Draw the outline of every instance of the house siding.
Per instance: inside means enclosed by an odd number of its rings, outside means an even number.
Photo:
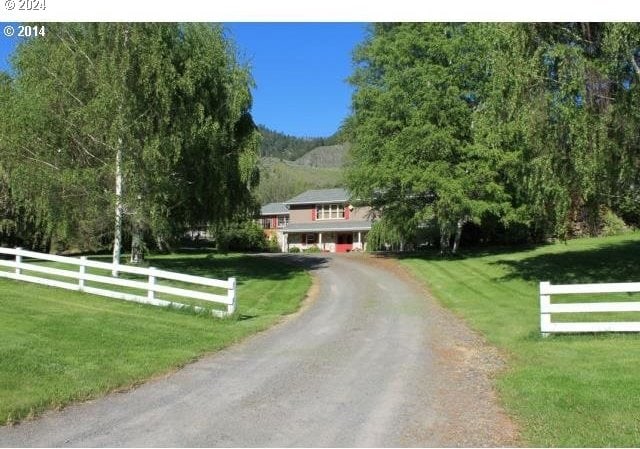
[[[309,223],[313,222],[312,213],[313,207],[309,205],[299,206],[295,206],[291,205],[289,210],[290,214],[290,223]]]
[[[350,219],[353,220],[359,221],[370,220],[371,217],[369,215],[371,211],[371,208],[367,206],[368,207],[362,207],[354,208],[350,213]]]

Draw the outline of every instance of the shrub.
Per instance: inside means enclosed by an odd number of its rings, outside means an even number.
[[[289,253],[300,253],[301,251],[299,247],[292,247],[289,249]]]
[[[218,231],[216,239],[218,250],[223,251],[254,252],[267,251],[269,247],[268,242],[261,227],[253,221],[247,221],[238,223],[232,223]]]
[[[627,226],[624,221],[613,212],[608,209],[602,218],[602,228],[601,235],[606,236],[611,236],[623,234],[629,230]]]
[[[322,251],[316,246],[310,246],[310,247],[305,249],[303,252],[306,253],[319,253]]]
[[[268,240],[267,245],[267,251],[269,252],[276,253],[281,251],[281,249],[276,237],[274,236],[273,236]]]

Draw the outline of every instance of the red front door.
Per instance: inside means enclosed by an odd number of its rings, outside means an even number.
[[[343,252],[348,252],[352,250],[353,244],[353,236],[350,232],[349,234],[337,234],[336,252],[340,253]]]

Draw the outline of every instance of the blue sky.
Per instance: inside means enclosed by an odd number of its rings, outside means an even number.
[[[325,137],[334,133],[349,113],[352,89],[346,81],[352,70],[351,54],[355,46],[364,39],[367,25],[359,23],[227,23],[228,34],[236,43],[241,59],[250,65],[256,85],[254,92],[253,117],[256,122],[278,131],[301,137]],[[17,44],[17,39],[0,36],[0,69],[8,70],[8,57]]]
[[[366,28],[364,24],[289,23],[283,24],[264,23],[252,24],[227,24],[231,36],[236,42],[243,58],[250,64],[257,86],[254,92],[253,116],[255,121],[275,130],[298,136],[323,137],[333,134],[350,111],[351,88],[345,80],[352,72],[351,54],[354,47],[364,39]]]

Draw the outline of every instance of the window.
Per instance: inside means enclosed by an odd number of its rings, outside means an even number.
[[[307,244],[314,244],[316,240],[316,235],[314,234],[305,234],[304,237],[304,242]]]
[[[288,225],[289,221],[289,217],[287,216],[278,216],[278,220],[277,225],[278,228],[282,228]]]
[[[271,229],[272,227],[272,222],[271,218],[262,218],[262,221],[261,219],[263,229]]]
[[[323,205],[316,205],[316,220],[339,219],[345,219],[344,208],[341,204],[325,204]]]

